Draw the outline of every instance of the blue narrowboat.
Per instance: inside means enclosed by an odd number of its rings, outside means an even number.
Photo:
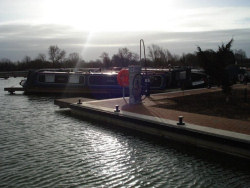
[[[93,72],[89,71],[87,72],[64,70],[55,70],[38,70],[29,72],[26,80],[21,81],[20,84],[24,89],[25,93],[46,93],[83,94],[122,94],[123,89],[118,83],[117,78],[118,72]],[[191,78],[189,69],[175,69],[171,70],[167,69],[163,70],[151,69],[146,70],[148,71],[142,70],[142,85],[146,78],[149,78],[150,82],[149,87],[150,93],[154,93],[169,88],[175,87],[179,87],[184,82],[190,82],[190,78]],[[125,87],[125,93],[128,94],[128,87]]]

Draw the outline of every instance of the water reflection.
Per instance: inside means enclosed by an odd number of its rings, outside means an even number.
[[[0,117],[1,121],[0,126],[0,164],[1,168],[0,175],[0,187],[75,187],[79,186],[86,187],[200,187],[250,187],[249,161],[243,161],[224,155],[220,155],[195,148],[191,148],[164,140],[113,127],[109,127],[108,124],[94,122],[72,116],[68,110],[62,110],[53,104],[53,97],[38,96],[14,95],[8,95],[0,87]],[[12,79],[3,82],[0,86],[4,87],[8,84],[13,84],[18,81]]]

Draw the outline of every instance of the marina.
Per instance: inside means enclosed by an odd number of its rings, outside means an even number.
[[[218,117],[171,109],[164,107],[169,103],[168,99],[175,98],[182,96],[190,96],[194,98],[203,93],[211,93],[221,91],[218,87],[207,89],[207,88],[184,90],[169,92],[163,90],[172,86],[181,86],[191,82],[191,70],[183,68],[168,70],[159,70],[155,69],[148,71],[142,71],[141,66],[131,66],[127,69],[123,69],[118,72],[74,72],[62,70],[43,70],[31,71],[28,73],[27,80],[22,80],[20,84],[22,88],[11,87],[3,89],[13,95],[15,91],[23,91],[27,94],[81,94],[89,97],[58,99],[53,102],[61,108],[70,108],[72,113],[88,119],[97,119],[110,125],[114,125],[178,142],[200,148],[204,148],[248,159],[250,159],[250,126],[249,121],[234,120],[223,117]],[[234,86],[235,89],[244,87],[242,84]],[[245,87],[245,100],[247,100],[247,90]],[[110,99],[97,100],[99,97]],[[121,99],[117,97],[124,95]],[[193,80],[192,83],[198,82]]]
[[[250,1],[151,1],[129,1],[119,2],[114,0],[104,1],[77,0],[69,1],[13,1],[1,0],[0,25],[0,188],[72,188],[211,188],[250,188],[250,40]]]

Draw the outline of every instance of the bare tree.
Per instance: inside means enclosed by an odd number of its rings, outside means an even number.
[[[44,62],[46,61],[46,55],[41,53],[39,53],[36,59],[41,61]]]
[[[244,60],[247,59],[246,52],[244,50],[240,49],[236,50],[234,50],[234,52],[235,58],[238,63],[243,63]]]
[[[80,61],[80,57],[78,53],[74,52],[75,53],[70,53],[68,59],[72,64],[76,64]]]
[[[58,59],[57,57],[57,62],[61,62],[65,59],[66,53],[63,49],[59,54]]]
[[[108,53],[105,52],[104,51],[100,57],[102,58],[102,61],[104,65],[104,67],[108,68],[112,66],[111,64],[111,60]]]
[[[173,58],[171,53],[167,50],[164,49],[157,45],[154,45],[154,44],[150,47],[148,47],[149,53],[148,55],[150,59],[154,62],[155,62],[156,66],[163,66],[168,64],[168,62],[169,58]]]
[[[64,59],[66,55],[66,52],[65,51],[60,49],[59,47],[55,45],[56,46],[50,46],[49,48],[48,55],[49,53],[49,58],[52,62],[54,64],[60,62],[62,62]]]
[[[113,55],[112,60],[114,62],[119,66],[123,67],[127,67],[129,64],[134,63],[137,61],[138,61],[139,56],[136,54],[128,50],[130,49],[127,48],[121,48],[119,49],[117,54]]]
[[[0,63],[12,63],[10,59],[6,58],[2,58],[1,60],[0,58]]]
[[[31,58],[30,57],[26,55],[23,59],[22,62],[27,63],[31,62]]]
[[[165,49],[157,45],[154,44],[149,47],[148,48],[148,54],[149,60],[153,63],[152,66],[161,67],[166,67],[173,66],[177,64],[180,58],[178,55],[172,54],[171,53],[168,49]]]

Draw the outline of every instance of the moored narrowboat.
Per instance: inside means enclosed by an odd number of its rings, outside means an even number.
[[[24,89],[25,93],[29,94],[30,93],[71,94],[95,94],[122,95],[124,90],[127,96],[129,92],[128,86],[124,88],[118,84],[117,78],[118,72],[111,71],[107,72],[87,72],[63,70],[38,70],[29,72],[26,80],[21,81],[20,84]],[[191,85],[191,73],[190,69],[184,68],[177,69],[150,69],[146,70],[142,69],[141,78],[142,85],[144,85],[145,79],[149,77],[150,83],[147,87],[149,87],[150,93],[155,93],[161,91],[165,89],[177,87],[181,87],[185,84],[186,86]]]
[[[27,80],[21,81],[21,85],[25,88],[25,93],[50,93],[57,94],[55,93],[76,94],[91,94],[96,93],[101,94],[116,93],[120,93],[122,88],[118,85],[116,77],[118,75],[115,73],[105,73],[97,72],[99,73],[75,72],[71,72],[60,70],[40,70],[36,71],[30,71],[27,77]]]

